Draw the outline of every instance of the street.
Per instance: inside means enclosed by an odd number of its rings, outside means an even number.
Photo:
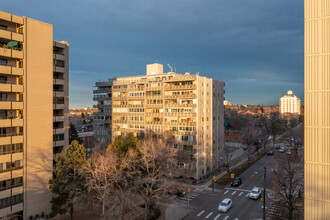
[[[264,176],[264,167],[266,164],[267,172],[266,180],[268,189],[272,187],[271,171],[273,159],[275,155],[279,154],[277,150],[273,156],[265,156],[262,158],[240,175],[242,179],[242,184],[238,187],[227,186],[219,192],[210,194],[204,193],[197,194],[193,191],[194,197],[189,199],[190,206],[194,208],[194,211],[184,219],[187,220],[202,219],[225,220],[262,219],[263,214],[262,205],[260,198],[263,197],[263,191],[258,200],[249,199],[248,195],[251,189],[256,186],[263,189],[264,181],[263,174]],[[223,199],[228,198],[232,199],[233,205],[231,209],[225,213],[218,212],[218,206]],[[266,205],[269,204],[266,196]]]

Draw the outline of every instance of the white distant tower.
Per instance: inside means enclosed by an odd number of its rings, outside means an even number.
[[[300,112],[301,106],[300,108],[301,103],[300,99],[297,96],[296,97],[290,89],[287,93],[288,94],[283,94],[280,99],[280,113],[282,114],[287,113],[291,113],[299,115],[301,114],[301,110]]]

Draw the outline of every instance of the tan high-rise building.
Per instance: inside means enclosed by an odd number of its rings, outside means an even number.
[[[67,85],[68,73],[63,82],[57,81],[55,75],[60,72],[56,65],[56,60],[63,60],[63,58],[58,58],[57,42],[53,42],[53,26],[33,19],[18,16],[0,11],[0,217],[11,216],[18,216],[26,218],[50,214],[50,202],[52,195],[50,191],[48,181],[52,178],[53,168],[53,154],[57,153],[54,147],[60,146],[58,142],[53,142],[54,132],[63,127],[65,132],[66,121],[61,127],[61,121],[65,120],[65,110],[68,104],[67,96],[68,92]],[[58,96],[64,97],[63,110],[63,118],[58,118],[60,113],[56,112],[55,101]],[[64,94],[58,94],[63,91],[59,85],[63,85]],[[64,54],[64,62],[68,61]]]
[[[305,179],[305,206],[304,218],[307,220],[321,220],[330,219],[330,4],[329,0],[305,0],[305,115],[305,171],[304,175]]]
[[[301,111],[301,101],[297,96],[296,97],[290,89],[287,93],[288,94],[283,94],[280,99],[279,104],[280,113],[282,114],[289,113],[300,115]]]
[[[177,141],[180,158],[178,162],[181,169],[177,170],[177,175],[199,179],[218,168],[220,164],[220,158],[222,154],[224,146],[224,83],[208,78],[197,75],[184,74],[180,74],[172,72],[167,73],[163,73],[163,65],[159,64],[151,64],[147,66],[147,75],[139,76],[118,78],[111,80],[112,88],[112,92],[96,98],[108,98],[111,93],[112,99],[108,104],[112,109],[112,125],[109,130],[112,134],[112,139],[120,135],[124,136],[128,134],[138,135],[141,132],[146,132],[149,130],[156,132],[172,131]],[[101,123],[95,127],[102,129],[106,126]],[[100,86],[97,85],[100,91]]]

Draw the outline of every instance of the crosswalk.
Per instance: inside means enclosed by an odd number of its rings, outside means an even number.
[[[244,197],[248,197],[249,196],[249,192],[251,191],[247,190],[239,189],[225,188],[225,190],[223,194],[225,195],[229,193],[232,197],[233,196],[236,194],[236,196],[241,197],[246,196]]]
[[[212,212],[206,213],[205,210],[203,210],[199,212],[196,216],[200,218],[200,219],[209,220],[227,220],[231,217],[230,216],[225,214],[215,213]],[[233,219],[236,220],[238,220],[238,218]]]
[[[177,196],[176,198],[179,202],[184,203],[188,203],[189,200],[189,202],[191,201],[200,195],[197,193],[190,193],[188,197],[188,194],[183,197],[181,197]]]

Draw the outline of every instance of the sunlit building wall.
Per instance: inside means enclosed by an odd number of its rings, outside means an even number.
[[[280,114],[289,113],[300,115],[301,111],[301,101],[297,96],[296,97],[290,89],[287,93],[282,95],[279,102]]]
[[[330,219],[330,0],[305,0],[305,146],[305,203],[304,207],[305,209],[304,216],[306,220],[321,220]]]
[[[185,74],[181,74],[173,72],[163,73],[163,65],[155,63],[147,66],[147,75],[118,78],[112,82],[112,139],[120,135],[124,136],[128,134],[138,135],[141,132],[145,132],[152,131],[158,133],[169,131],[173,133],[177,141],[180,156],[178,161],[179,169],[172,171],[179,175],[199,179],[216,170],[220,164],[220,158],[223,152],[224,142],[224,83],[216,80],[197,75]]]
[[[67,145],[68,134],[67,130],[68,88],[68,44],[64,42],[53,42],[53,26],[30,18],[17,16],[12,14],[0,11],[0,218],[9,219],[13,217],[20,219],[30,219],[50,214],[52,194],[49,189],[49,181],[52,177],[54,149],[58,146],[63,146]],[[63,134],[62,140],[54,139],[54,134]],[[62,100],[60,104],[57,100]]]

